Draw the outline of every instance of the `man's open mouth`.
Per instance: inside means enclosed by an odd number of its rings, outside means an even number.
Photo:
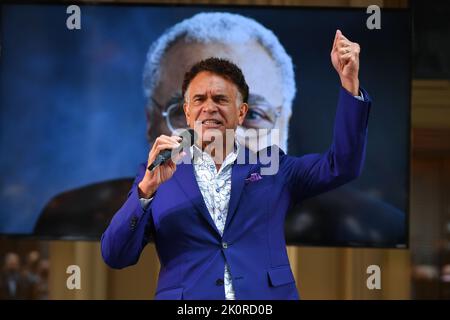
[[[205,125],[222,125],[222,122],[218,120],[214,119],[205,119],[207,120],[203,120],[201,123]]]

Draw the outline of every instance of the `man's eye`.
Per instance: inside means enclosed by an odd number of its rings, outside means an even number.
[[[216,103],[221,103],[221,104],[229,102],[228,101],[228,99],[224,97],[220,97],[220,98],[215,99]]]
[[[264,115],[262,113],[255,110],[253,110],[249,109],[247,113],[246,118],[249,120],[259,120],[264,118]]]

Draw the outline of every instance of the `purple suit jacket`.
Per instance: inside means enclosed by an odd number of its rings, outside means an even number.
[[[195,178],[192,164],[179,164],[172,178],[161,184],[147,209],[143,210],[140,203],[137,186],[144,176],[146,165],[142,164],[126,201],[115,215],[101,239],[101,250],[104,261],[112,268],[123,268],[137,263],[142,250],[153,237],[161,266],[155,299],[225,299],[223,280],[225,260],[229,264],[237,299],[300,299],[287,255],[284,231],[285,216],[289,208],[303,199],[335,188],[358,177],[362,169],[365,153],[367,125],[371,102],[367,93],[362,89],[366,101],[359,101],[341,87],[336,114],[333,140],[329,149],[324,154],[310,154],[300,157],[289,156],[275,146],[263,150],[270,156],[279,153],[279,171],[273,175],[262,175],[262,179],[247,179],[253,174],[261,172],[262,167],[267,166],[267,162],[261,160],[262,151],[256,155],[257,163],[233,164],[230,204],[223,236],[218,231],[208,211]],[[256,154],[242,147],[240,157],[250,160]]]

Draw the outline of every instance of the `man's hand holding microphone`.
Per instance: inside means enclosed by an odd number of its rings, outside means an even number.
[[[175,155],[173,159],[169,159],[152,170],[147,169],[143,179],[138,185],[139,195],[142,198],[151,198],[159,186],[159,185],[172,177],[176,169],[176,163],[187,154],[183,151]],[[149,153],[147,167],[151,166],[159,155],[165,150],[171,150],[180,148],[183,138],[179,136],[172,136],[160,135],[155,141]]]
[[[180,134],[171,136],[163,135],[157,137],[148,155],[147,169],[143,179],[138,185],[139,197],[147,199],[151,198],[156,191],[159,185],[171,178],[176,169],[176,163],[187,154],[182,150],[186,147],[192,146],[197,138],[197,136],[193,129],[182,130]]]

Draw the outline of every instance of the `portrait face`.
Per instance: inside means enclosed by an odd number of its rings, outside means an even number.
[[[245,129],[268,129],[263,134],[274,128],[284,128],[284,124],[289,120],[281,115],[283,101],[281,73],[269,53],[256,41],[243,44],[208,43],[188,42],[183,39],[179,39],[171,45],[165,54],[161,62],[160,77],[159,82],[149,100],[153,106],[147,114],[147,135],[151,143],[158,136],[162,134],[170,135],[173,129],[188,127],[183,109],[183,98],[181,94],[181,88],[184,75],[192,65],[201,60],[211,57],[223,58],[231,61],[241,68],[249,88],[248,111],[242,125],[238,126],[237,137],[240,143],[247,145],[253,152],[266,146],[258,146],[256,142],[257,137]],[[280,130],[280,141],[286,141],[288,132]],[[248,135],[244,141],[244,133]]]
[[[221,135],[224,144],[227,130],[235,131],[238,125],[242,124],[245,118],[248,108],[246,103],[243,103],[242,98],[237,86],[231,81],[219,75],[209,72],[204,71],[197,74],[191,81],[187,89],[186,96],[186,100],[183,106],[188,126],[194,129],[205,144],[216,139],[217,134]]]

